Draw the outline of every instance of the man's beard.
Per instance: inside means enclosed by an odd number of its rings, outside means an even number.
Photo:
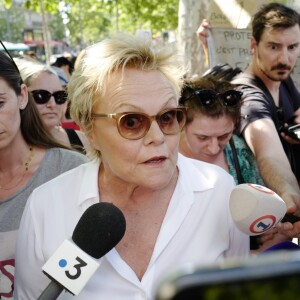
[[[288,77],[291,73],[293,70],[294,69],[290,66],[285,64],[282,64],[280,63],[271,67],[270,71],[266,70],[260,62],[261,62],[261,60],[259,55],[258,53],[257,61],[258,59],[258,64],[257,64],[259,68],[264,75],[271,80],[276,82],[280,82],[288,78]],[[272,75],[271,71],[275,71],[278,70],[285,70],[289,72],[285,73],[279,74],[277,76]]]

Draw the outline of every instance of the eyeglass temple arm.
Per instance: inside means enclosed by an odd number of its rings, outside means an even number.
[[[102,114],[92,113],[92,115],[90,116],[97,118],[103,118],[107,117],[108,118],[115,118],[115,114]]]

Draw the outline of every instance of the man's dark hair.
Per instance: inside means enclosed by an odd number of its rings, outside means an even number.
[[[70,66],[69,67],[70,74],[73,70],[73,66],[72,62],[65,57],[61,56],[63,57],[58,57],[55,62],[55,63],[52,64],[52,66],[55,66],[60,68],[61,67],[66,65]]]
[[[255,13],[252,22],[252,35],[258,44],[263,33],[266,28],[279,29],[283,29],[292,27],[298,24],[300,27],[300,15],[296,11],[291,8],[279,3],[272,3],[265,5],[263,5],[259,11]]]

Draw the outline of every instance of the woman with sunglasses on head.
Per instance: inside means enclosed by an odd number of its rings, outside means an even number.
[[[89,206],[101,202],[111,202],[121,210],[126,220],[126,231],[124,237],[113,249],[103,256],[100,266],[77,297],[79,299],[117,299],[121,300],[144,299],[154,299],[157,286],[169,271],[185,263],[208,264],[234,256],[244,257],[249,254],[249,239],[234,226],[228,207],[229,195],[235,183],[229,174],[215,166],[178,155],[180,133],[185,123],[186,109],[177,107],[182,83],[183,71],[173,50],[152,48],[151,41],[121,34],[87,48],[69,82],[68,91],[71,102],[71,114],[75,122],[79,124],[91,143],[95,160],[64,175],[38,189],[32,194],[23,217],[18,243],[16,286],[16,299],[36,299],[49,283],[49,279],[41,273],[42,266],[65,239],[70,237],[80,217]],[[60,299],[72,299],[72,294],[62,293]],[[70,182],[73,188],[71,193],[65,193]],[[222,237],[216,246],[215,236]],[[71,271],[72,267],[67,267],[63,272]],[[22,236],[26,231],[27,239]]]
[[[182,134],[179,148],[181,153],[186,156],[195,159],[218,165],[231,174],[234,178],[237,184],[244,183],[252,183],[264,185],[257,166],[255,158],[250,149],[242,138],[234,134],[240,123],[241,117],[240,106],[241,108],[241,92],[234,90],[233,86],[228,82],[224,80],[219,81],[211,77],[206,78],[200,77],[196,77],[186,81],[181,94],[180,103],[187,108],[187,122]]]
[[[17,62],[23,79],[33,97],[37,108],[46,127],[55,139],[65,145],[73,148],[83,153],[84,153],[88,146],[88,142],[85,136],[81,131],[72,129],[66,129],[61,126],[60,125],[63,119],[67,109],[67,95],[65,91],[62,87],[58,77],[54,70],[49,67],[38,62],[22,59],[18,59]]]
[[[228,81],[221,79],[216,81],[215,77],[219,74],[208,74],[207,78],[199,77],[195,77],[185,82],[180,100],[181,105],[187,108],[187,119],[185,128],[182,132],[179,149],[180,153],[190,158],[217,165],[231,174],[237,184],[246,183],[251,183],[264,185],[254,156],[242,137],[237,136],[234,132],[239,126],[241,118],[241,92],[234,90],[233,86]],[[275,228],[262,235],[250,237],[250,248],[254,253],[263,251],[268,248],[290,238],[286,233],[278,234]]]
[[[77,166],[87,161],[85,156],[74,151],[71,151],[66,147],[55,141],[45,128],[41,120],[31,97],[26,86],[22,81],[21,76],[16,66],[10,57],[5,52],[0,52],[0,279],[0,298],[12,299],[12,294],[14,274],[15,243],[21,217],[27,200],[31,192],[37,187],[60,174]]]

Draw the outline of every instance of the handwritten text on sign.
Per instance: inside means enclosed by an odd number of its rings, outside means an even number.
[[[209,62],[209,66],[212,67],[219,63],[227,63],[233,67],[233,68],[238,67],[243,70],[249,65],[252,59],[251,54],[250,42],[251,40],[251,30],[247,29],[218,28],[217,28],[211,29],[211,34],[208,39]],[[300,58],[298,58],[292,76],[294,80],[297,87],[300,88]]]

